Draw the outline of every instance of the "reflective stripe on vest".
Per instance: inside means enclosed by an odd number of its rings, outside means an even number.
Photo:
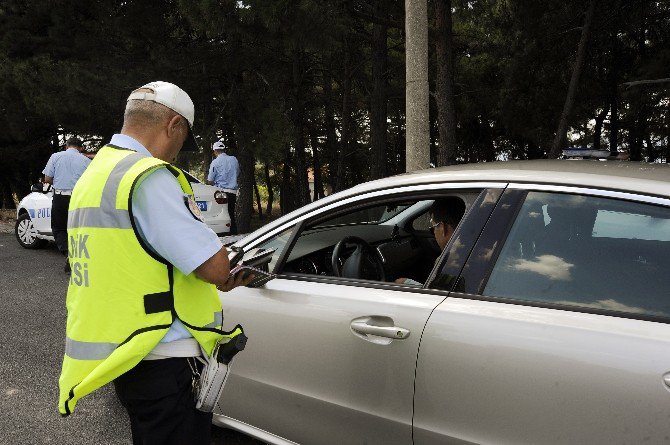
[[[102,360],[108,357],[119,345],[118,343],[96,342],[91,342],[79,341],[66,337],[65,350],[65,354],[72,358],[80,360]],[[205,326],[207,328],[215,328],[222,325],[222,314],[219,312],[215,312],[214,317],[215,321]]]
[[[86,227],[115,228],[128,229],[133,227],[127,209],[116,209],[116,200],[119,186],[123,177],[132,166],[145,157],[137,153],[133,153],[121,160],[114,168],[107,179],[101,197],[100,207],[89,207],[74,209],[68,213],[68,229]]]

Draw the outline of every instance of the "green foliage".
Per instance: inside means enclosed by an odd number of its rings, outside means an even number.
[[[373,27],[382,20],[388,28],[386,70],[383,74],[387,104],[386,170],[392,174],[404,170],[405,79],[403,17],[403,0],[62,0],[56,4],[45,0],[4,0],[0,5],[0,125],[0,161],[9,173],[0,184],[0,194],[9,188],[20,196],[37,177],[50,153],[58,149],[60,135],[75,133],[103,143],[120,128],[125,99],[132,89],[151,80],[171,80],[186,90],[196,102],[195,131],[205,149],[201,154],[181,156],[179,164],[202,174],[210,163],[209,144],[221,138],[246,165],[270,166],[270,187],[288,208],[301,203],[302,197],[291,196],[306,177],[305,169],[317,163],[324,184],[342,188],[370,178],[372,159],[370,123],[374,85],[373,60],[381,56],[372,45]],[[585,3],[574,0],[452,0],[455,53],[455,83],[458,160],[464,162],[543,156],[553,138],[567,90],[582,26]],[[665,160],[669,136],[669,83],[624,87],[624,82],[670,77],[670,6],[665,2],[598,1],[587,58],[570,124],[578,144],[592,144],[595,130],[592,120],[604,112],[601,140],[605,143],[616,125],[620,149],[644,150],[643,157]],[[258,184],[266,188],[264,168],[258,168],[255,175]],[[374,15],[376,1],[384,1],[384,18]],[[431,85],[436,77],[432,58]],[[608,112],[615,101],[618,113]]]

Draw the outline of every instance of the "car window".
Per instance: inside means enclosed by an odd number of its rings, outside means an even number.
[[[443,192],[437,197],[426,199],[425,195],[413,199],[406,197],[390,197],[382,203],[378,202],[356,208],[342,207],[322,215],[303,225],[278,272],[289,275],[313,275],[398,283],[419,288],[425,283],[441,251],[435,234],[426,222],[420,233],[412,229],[412,223],[419,217],[427,217],[432,204],[439,199],[440,204],[460,202],[442,213],[445,218],[461,218],[466,209],[466,202],[473,202],[482,190],[452,190]],[[446,226],[439,226],[443,233]]]
[[[343,213],[339,212],[306,225],[299,235],[288,256],[283,271],[289,273],[296,273],[308,275],[341,276],[381,281],[385,281],[386,276],[382,261],[388,260],[381,252],[386,250],[386,244],[393,246],[394,258],[387,263],[391,268],[397,263],[400,246],[396,247],[392,239],[408,235],[398,226],[382,224],[416,202],[409,203],[397,201],[367,206]],[[349,259],[357,249],[362,254],[357,258]],[[345,239],[340,251],[336,252],[336,245]],[[409,257],[415,253],[410,250],[400,253]],[[337,266],[333,265],[333,254],[337,254]]]
[[[326,220],[316,224],[314,227],[321,227],[334,226],[348,224],[380,224],[394,217],[406,209],[415,202],[410,203],[392,203],[367,207]]]
[[[283,231],[261,244],[256,247],[263,249],[274,249],[274,253],[268,265],[268,270],[273,271],[277,262],[281,255],[287,243],[288,242],[295,227],[292,227]]]
[[[670,267],[670,209],[647,204],[589,196],[539,192],[530,192],[527,196],[483,291],[486,296],[541,302],[635,314],[670,317],[670,301],[667,297],[670,281],[667,271]]]
[[[431,226],[430,213],[427,211],[420,215],[412,221],[412,229],[416,231],[429,231]]]

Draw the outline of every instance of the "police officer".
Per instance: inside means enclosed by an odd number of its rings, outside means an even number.
[[[82,140],[76,137],[72,137],[67,140],[65,150],[51,155],[43,171],[44,177],[43,182],[52,184],[54,191],[51,213],[51,228],[57,247],[62,254],[68,256],[67,227],[67,213],[72,191],[77,181],[91,162],[89,158],[82,154],[83,146]],[[71,271],[69,262],[66,258],[65,267],[65,272]]]
[[[202,349],[209,355],[218,341],[225,337],[232,338],[241,333],[240,325],[228,333],[222,330],[221,304],[215,285],[225,291],[248,283],[253,277],[230,277],[227,251],[213,231],[204,224],[189,183],[183,172],[169,164],[181,150],[195,150],[197,146],[192,133],[194,106],[189,96],[176,85],[160,81],[147,84],[131,93],[127,101],[122,130],[97,155],[74,189],[68,220],[73,270],[68,291],[68,313],[65,354],[61,373],[59,411],[69,416],[80,398],[113,380],[118,397],[128,411],[134,444],[210,444],[212,414],[196,411],[192,383],[201,367],[195,358]]]
[[[238,178],[240,171],[239,163],[235,156],[228,155],[225,151],[225,146],[222,141],[218,141],[213,144],[212,148],[215,158],[211,163],[207,180],[207,184],[216,186],[223,189],[226,192],[229,212],[231,220],[231,229],[230,234],[237,234],[237,230],[235,214],[237,192],[238,188],[237,178]]]

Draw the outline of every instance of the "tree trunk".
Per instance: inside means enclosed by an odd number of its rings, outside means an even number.
[[[200,87],[198,104],[199,110],[198,122],[204,123],[200,126],[204,130],[210,125],[213,125],[212,118],[212,111],[211,88],[209,84],[209,77],[207,71],[207,64],[202,64],[200,68],[203,81],[199,82]],[[207,180],[210,165],[213,159],[213,154],[211,149],[211,145],[214,141],[214,132],[204,131],[204,139],[202,141],[202,174],[205,181]],[[197,152],[193,157],[197,157]]]
[[[396,130],[393,146],[394,149],[393,154],[392,174],[398,174],[406,171],[406,158],[405,154],[406,142],[404,128],[404,115],[400,109],[397,109],[395,113],[392,116],[392,125]]]
[[[644,140],[645,140],[646,145],[647,157],[647,161],[651,163],[652,163],[656,162],[657,156],[656,150],[655,149],[651,140],[651,135],[647,134]]]
[[[318,138],[316,134],[316,130],[314,127],[314,123],[310,128],[310,141],[313,154],[313,172],[314,188],[312,200],[315,201],[323,197],[322,175],[321,172],[321,163],[319,153],[319,149]]]
[[[438,116],[439,141],[437,151],[437,166],[451,165],[455,163],[456,153],[456,140],[455,136],[456,126],[454,91],[453,33],[452,12],[451,0],[435,0],[435,9],[437,34],[436,45],[437,72],[436,87],[436,100]]]
[[[604,108],[595,118],[594,134],[593,145],[593,150],[600,150],[601,146],[602,131],[604,120],[607,115],[608,109]]]
[[[15,209],[14,201],[12,197],[11,188],[8,181],[6,179],[7,176],[3,174],[0,177],[0,191],[2,195],[2,204],[1,208],[6,209]]]
[[[618,112],[619,102],[619,93],[618,89],[619,75],[619,43],[617,33],[613,32],[610,37],[612,58],[608,80],[608,84],[610,107],[610,127],[609,142],[610,156],[618,156],[618,151],[619,114]]]
[[[634,122],[629,135],[631,139],[629,144],[630,148],[630,161],[643,161],[642,151],[643,153],[643,145],[647,131],[648,123],[648,113],[646,105],[644,103],[640,103],[643,99],[639,96],[631,106],[633,109],[637,108],[637,111]]]
[[[337,172],[334,191],[339,191],[345,188],[345,164],[344,166],[345,157],[349,155],[349,144],[351,121],[351,102],[352,78],[351,56],[348,41],[345,45],[344,66],[344,73],[342,97],[342,123],[340,147],[337,160]]]
[[[302,51],[295,49],[293,60],[293,80],[294,94],[293,121],[294,141],[296,165],[296,203],[298,207],[306,205],[309,201],[309,192],[305,154],[304,125],[304,104],[302,98],[302,94],[303,84],[302,79],[303,71]]]
[[[614,88],[615,90],[611,99],[610,110],[610,127],[609,142],[610,156],[618,156],[618,139],[619,121],[618,104],[619,100],[618,98],[618,94],[615,86]]]
[[[264,169],[266,185],[268,194],[268,198],[266,210],[266,214],[271,220],[272,216],[272,212],[274,199],[274,193],[271,181],[271,177],[267,160],[264,164]]]
[[[551,158],[558,158],[561,154],[567,143],[567,135],[568,123],[572,110],[576,96],[580,77],[586,54],[586,49],[590,34],[591,27],[595,13],[595,8],[597,0],[591,0],[585,17],[574,66],[564,106],[559,123],[558,129],[549,156]]]
[[[293,195],[291,187],[291,154],[290,145],[286,143],[285,149],[284,162],[282,172],[282,180],[280,192],[280,206],[282,215],[286,214],[294,209],[293,200]]]
[[[253,195],[255,164],[253,153],[249,150],[237,150],[240,167],[240,174],[238,179],[239,193],[236,202],[236,206],[235,213],[238,233],[248,233],[251,229],[251,216],[253,209]]]
[[[428,58],[428,34],[427,11],[427,0],[405,0],[406,64],[406,103],[406,171],[413,171],[428,168],[430,161],[429,103]]]
[[[337,174],[338,152],[336,130],[336,125],[334,113],[332,90],[332,79],[329,73],[323,75],[324,101],[324,119],[326,138],[326,156],[328,164],[328,176],[327,183],[330,184],[331,188],[335,189]]]
[[[256,202],[258,211],[259,219],[261,220],[265,219],[263,217],[262,205],[261,204],[261,199],[258,187],[257,182],[254,174],[253,182],[253,186],[255,194]]]
[[[373,17],[378,20],[373,20],[372,41],[372,67],[373,87],[370,102],[371,111],[370,120],[372,162],[370,166],[370,179],[377,179],[387,176],[387,93],[388,89],[386,79],[387,75],[388,55],[387,41],[388,37],[388,28],[386,24],[388,17],[386,1],[382,0],[375,0],[373,4]]]
[[[527,147],[528,159],[538,159],[542,158],[543,154],[542,152],[537,144],[533,142],[529,142]]]

